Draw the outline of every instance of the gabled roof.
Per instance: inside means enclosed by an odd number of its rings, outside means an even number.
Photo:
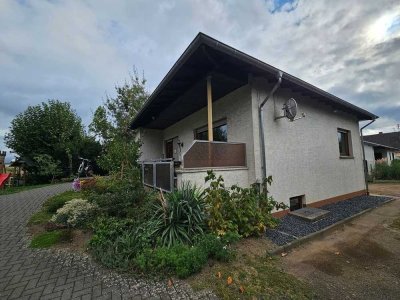
[[[277,80],[277,75],[280,70],[202,33],[199,33],[169,71],[132,122],[131,127],[134,129],[140,127],[162,129],[171,125],[203,107],[206,106],[206,96],[205,79],[207,75],[212,74],[213,88],[213,99],[215,100],[248,83],[248,74],[258,77],[262,77],[274,84]],[[337,109],[354,115],[360,120],[371,120],[379,117],[314,86],[283,71],[281,87],[286,87],[332,106]]]
[[[375,143],[374,142],[366,141],[364,139],[364,143],[371,146],[376,147],[388,149],[395,151],[395,152],[400,151],[400,148],[397,148],[381,144]]]
[[[383,145],[390,147],[395,148],[399,151],[400,151],[400,132],[391,132],[389,133],[382,133],[371,135],[365,136],[363,137],[364,141],[375,143]]]

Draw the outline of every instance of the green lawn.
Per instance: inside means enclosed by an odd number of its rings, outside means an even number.
[[[82,193],[73,191],[66,191],[66,192],[56,195],[46,200],[41,209],[41,210],[32,215],[28,223],[30,225],[35,225],[47,223],[51,219],[52,215],[56,213],[57,209],[61,208],[67,201],[77,198],[82,198]]]
[[[48,186],[52,184],[40,184],[38,185],[31,185],[21,186],[5,187],[1,189],[0,190],[0,196],[2,195],[6,195],[16,193],[33,189]]]
[[[60,242],[67,241],[71,238],[71,232],[68,230],[57,230],[53,231],[41,233],[33,237],[33,238],[30,245],[31,248],[47,248],[52,246]]]

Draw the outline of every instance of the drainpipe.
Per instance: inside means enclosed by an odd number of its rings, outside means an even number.
[[[367,194],[369,194],[368,177],[368,165],[366,165],[364,144],[363,133],[363,129],[370,125],[371,124],[376,121],[376,118],[370,122],[363,126],[360,130],[361,142],[362,146],[363,162],[364,175],[365,179],[365,183]]]
[[[266,153],[265,144],[264,127],[264,123],[263,108],[266,103],[274,94],[279,87],[282,81],[282,77],[283,73],[284,72],[280,71],[278,73],[278,80],[270,92],[259,106],[258,110],[259,114],[260,138],[261,151],[262,171],[262,183],[267,178],[266,165]]]

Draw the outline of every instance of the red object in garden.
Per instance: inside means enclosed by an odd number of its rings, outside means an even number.
[[[3,188],[4,185],[11,175],[10,173],[6,173],[4,174],[0,174],[0,188]]]

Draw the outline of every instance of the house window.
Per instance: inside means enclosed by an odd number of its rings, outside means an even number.
[[[225,119],[213,123],[213,137],[214,141],[218,141],[227,142],[227,124],[226,119]],[[202,127],[195,130],[195,139],[198,140],[208,140],[208,129],[207,125]]]
[[[351,150],[351,140],[350,131],[342,129],[338,129],[337,132],[338,137],[339,149],[340,157],[351,157],[352,155]]]

